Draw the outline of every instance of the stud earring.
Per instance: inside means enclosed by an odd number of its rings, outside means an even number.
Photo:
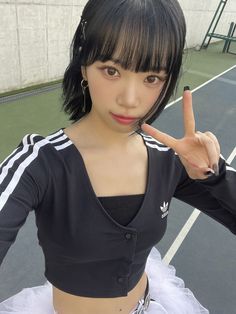
[[[83,98],[84,102],[83,103],[82,112],[85,113],[86,109],[86,90],[88,87],[88,83],[87,81],[83,79],[81,82],[81,86],[83,94]]]

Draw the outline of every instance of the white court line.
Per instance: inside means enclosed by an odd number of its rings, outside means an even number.
[[[195,208],[193,212],[188,219],[169,249],[163,258],[163,261],[167,264],[169,264],[172,259],[181,245],[194,223],[198,217],[200,213],[200,211],[199,210]],[[196,88],[192,90],[192,93],[203,87],[211,82],[216,79],[233,69],[236,68],[236,65],[235,65],[209,80]],[[227,160],[227,164],[231,164],[236,155],[236,146],[234,149]],[[181,100],[183,99],[182,95],[181,97],[167,105],[165,108],[166,109]]]
[[[236,146],[227,160],[227,163],[230,164],[231,164],[234,159],[236,155]]]
[[[173,258],[179,248],[195,222],[201,212],[197,209],[195,208],[193,212],[188,219],[183,227],[180,231],[175,240],[165,255],[163,259],[163,261],[167,264],[169,264]],[[235,147],[230,155],[227,160],[227,164],[231,164],[236,155],[236,147]]]
[[[225,74],[235,68],[236,68],[236,65],[232,66],[232,67],[228,69],[216,76],[211,79],[200,85],[194,89],[192,90],[192,94],[193,93],[199,89],[203,87],[211,82],[215,80],[221,76]],[[179,101],[182,100],[183,97],[182,96],[180,97],[176,100],[175,100],[166,106],[165,109],[169,108],[170,107]]]
[[[187,73],[193,74],[203,77],[210,79],[212,79],[212,74],[205,73],[200,71],[192,70],[188,70]],[[228,79],[220,77],[217,79],[221,82],[224,82],[228,84],[235,85],[236,85],[236,84],[235,80]]]

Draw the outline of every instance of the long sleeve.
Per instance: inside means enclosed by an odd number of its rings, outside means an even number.
[[[184,168],[182,170],[182,175],[175,192],[174,197],[187,203],[195,207],[228,228],[232,233],[236,234],[236,170],[228,165],[222,157],[219,162],[220,172],[219,176],[213,176],[205,180],[193,180],[189,178]],[[180,163],[179,157],[178,162]]]
[[[38,179],[45,177],[43,168],[38,159],[40,144],[42,141],[42,137],[34,134],[32,135],[26,135],[18,146],[0,165],[0,264],[1,264],[7,252],[12,244],[15,240],[18,232],[21,227],[25,222],[29,212],[37,208],[37,206],[43,194],[42,183],[42,179]]]

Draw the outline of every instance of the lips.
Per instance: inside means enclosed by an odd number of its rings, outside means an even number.
[[[139,119],[135,117],[133,117],[118,115],[111,113],[111,115],[115,121],[116,119],[116,121],[121,124],[128,125],[133,123]]]

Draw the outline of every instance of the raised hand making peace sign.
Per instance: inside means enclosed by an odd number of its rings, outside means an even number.
[[[219,171],[218,165],[220,154],[220,145],[215,135],[210,132],[203,133],[195,130],[195,121],[192,104],[192,94],[187,87],[183,95],[183,105],[184,131],[184,137],[180,139],[177,139],[165,133],[159,131],[153,127],[147,124],[142,124],[142,130],[167,146],[173,149],[179,156],[190,178],[195,179],[205,179],[213,174],[218,175]]]

